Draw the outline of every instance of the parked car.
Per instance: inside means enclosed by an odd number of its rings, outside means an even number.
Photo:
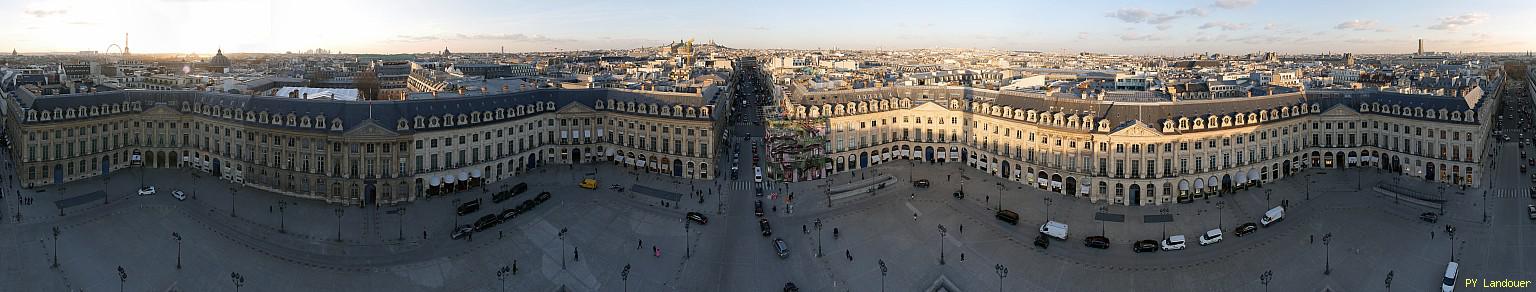
[[[1438,220],[1439,215],[1437,213],[1431,212],[1425,212],[1420,214],[1419,218],[1424,221],[1432,223],[1436,223]]]
[[[457,215],[461,216],[475,212],[480,208],[481,203],[480,199],[476,199],[461,204],[457,207],[456,211]]]
[[[517,208],[519,212],[524,213],[528,212],[536,206],[537,202],[532,199],[524,200]]]
[[[1257,224],[1251,223],[1244,223],[1234,229],[1234,234],[1239,237],[1255,232],[1258,228]]]
[[[921,179],[913,182],[914,187],[925,188],[929,187],[930,185],[930,181],[926,179]]]
[[[474,229],[469,225],[461,225],[452,233],[451,238],[454,239],[461,239],[466,237],[473,233]]]
[[[598,184],[598,181],[592,178],[584,178],[579,184],[580,188],[591,189],[596,189]]]
[[[774,247],[777,255],[782,258],[786,258],[789,254],[789,249],[786,244],[784,240],[780,238],[776,238],[774,241]]]
[[[1223,238],[1222,230],[1218,228],[1209,230],[1202,235],[1199,239],[1199,243],[1203,246],[1213,244],[1221,241]]]
[[[156,188],[153,186],[144,186],[139,189],[137,193],[140,195],[152,195],[156,193]]]
[[[1528,205],[1528,208],[1529,218],[1533,220],[1536,220],[1536,205]]]
[[[708,218],[704,215],[698,212],[688,212],[685,216],[688,220],[692,221],[701,225],[704,225],[708,223]]]
[[[511,198],[516,194],[508,190],[502,190],[492,195],[493,203],[499,203]]]
[[[761,217],[765,215],[764,211],[763,204],[761,200],[759,200],[754,202],[754,212],[755,216]]]
[[[783,288],[783,292],[798,292],[799,290],[797,286],[792,282],[786,282]]]
[[[479,218],[474,224],[474,230],[479,231],[487,229],[494,226],[499,222],[497,214],[486,214]]]
[[[1043,234],[1039,234],[1034,240],[1034,245],[1044,249],[1048,248],[1050,244],[1050,240],[1047,236]]]
[[[516,217],[519,213],[518,211],[510,208],[502,210],[499,216],[501,221],[506,221]]]
[[[1161,249],[1164,251],[1181,250],[1185,248],[1185,237],[1182,235],[1174,235],[1169,237],[1161,242]]]
[[[534,198],[535,202],[540,204],[546,201],[551,198],[551,193],[546,191],[547,192],[542,192]]]
[[[514,195],[519,194],[527,190],[528,185],[525,183],[519,183],[513,186],[512,186],[510,190]]]
[[[174,192],[173,190],[173,197],[178,200],[181,201],[185,201],[187,197],[185,193],[179,190],[175,190]]]
[[[1084,242],[1085,246],[1093,248],[1104,249],[1108,249],[1110,245],[1110,241],[1107,237],[1101,236],[1089,236],[1084,238]]]
[[[1141,240],[1134,243],[1133,247],[1133,251],[1138,253],[1145,252],[1154,252],[1158,250],[1159,246],[1158,241],[1152,240]]]
[[[762,235],[766,237],[766,236],[770,236],[772,233],[770,224],[768,220],[766,219],[760,219],[759,221],[761,232]]]
[[[1013,211],[1009,210],[1001,210],[996,213],[996,218],[1002,221],[1009,223],[1013,225],[1017,225],[1020,219],[1019,214]]]

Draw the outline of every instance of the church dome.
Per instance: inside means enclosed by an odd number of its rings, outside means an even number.
[[[218,72],[223,72],[227,68],[231,67],[231,61],[227,57],[222,54],[222,49],[219,49],[216,55],[210,58],[208,64],[209,71]]]

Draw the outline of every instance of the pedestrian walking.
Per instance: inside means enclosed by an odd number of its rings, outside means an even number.
[[[639,250],[643,245],[643,239],[637,239],[637,245],[636,249]]]
[[[575,261],[579,261],[579,247],[573,247],[573,260]]]
[[[964,262],[965,260],[965,253],[962,253],[960,259],[960,261]]]
[[[964,225],[962,225],[964,224],[960,225],[959,229],[959,233],[963,233],[964,229]]]
[[[511,269],[512,270],[512,274],[515,275],[517,274],[519,270],[518,265],[518,261],[514,259],[514,262]]]
[[[914,213],[913,217],[914,219],[912,220],[916,221],[918,218],[918,214],[916,213]]]
[[[1311,244],[1315,243],[1315,235],[1309,235],[1309,244]]]
[[[852,261],[851,251],[849,250],[845,250],[845,254],[848,260],[851,261]]]

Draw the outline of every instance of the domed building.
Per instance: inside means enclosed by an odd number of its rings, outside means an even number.
[[[227,57],[222,54],[222,49],[219,49],[215,56],[210,58],[206,67],[208,71],[213,72],[220,73],[224,73],[231,66],[231,62]]]

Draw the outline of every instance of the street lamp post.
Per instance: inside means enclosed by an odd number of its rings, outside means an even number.
[[[402,206],[401,208],[396,210],[396,211],[399,216],[397,216],[399,224],[398,225],[398,240],[403,242],[403,218],[405,214],[406,208]]]
[[[566,264],[564,254],[565,243],[565,239],[568,229],[563,227],[557,235],[561,242],[561,256],[562,270],[566,270]]]
[[[342,241],[341,234],[341,218],[344,213],[344,209],[338,207],[338,208],[333,209],[337,219],[337,234],[336,241],[338,242]]]
[[[286,206],[290,204],[284,200],[280,200],[278,203],[278,208],[280,216],[280,228],[279,233],[286,233],[285,222],[285,212]]]
[[[505,282],[507,277],[510,273],[510,267],[504,265],[504,266],[500,267],[496,272],[497,277],[500,282],[500,286],[498,287],[500,291],[505,291]]]
[[[626,264],[623,269],[621,273],[621,279],[623,282],[624,291],[627,292],[627,280],[629,276],[631,268],[631,264]]]
[[[822,220],[819,218],[815,220],[813,225],[817,232],[817,257],[821,257],[824,256],[823,251],[821,240],[821,236],[823,228]]]
[[[944,238],[947,234],[947,230],[944,225],[940,224],[939,223],[938,228],[940,237],[939,239],[940,253],[939,264],[944,266],[945,262],[944,247],[944,241],[943,243]]]
[[[1223,221],[1223,217],[1224,213],[1222,211],[1224,208],[1224,202],[1218,202],[1216,205],[1216,209],[1218,209],[1218,211],[1216,217],[1218,217],[1218,228],[1224,228]]]
[[[60,234],[60,230],[57,226],[52,228],[53,240],[53,245],[54,249],[53,256],[53,262],[52,267],[56,268],[59,266],[58,257],[58,247],[57,247],[59,239],[58,238]]]
[[[117,270],[120,281],[120,292],[124,290],[127,276],[125,269],[121,266],[117,266]]]
[[[1004,281],[1008,272],[1008,267],[1002,264],[998,264],[994,266],[995,271],[999,278],[999,292],[1003,291]]]
[[[1268,291],[1268,288],[1270,283],[1273,276],[1273,274],[1271,270],[1266,270],[1265,272],[1261,274],[1260,279],[1261,283],[1264,285],[1265,289],[1266,292]]]
[[[1000,182],[996,183],[997,187],[998,185],[999,195],[999,204],[998,211],[1002,211],[1003,209],[1003,195],[1004,185]]]
[[[886,265],[882,258],[878,261],[880,270],[882,278],[881,279],[881,291],[884,292],[885,290],[885,278],[887,275],[888,270]]]
[[[231,275],[232,284],[234,285],[236,292],[238,292],[239,288],[243,286],[245,282],[245,279],[242,274],[236,272],[232,272]]]
[[[1158,224],[1162,226],[1162,237],[1166,239],[1167,238],[1166,231],[1166,225],[1167,221],[1165,221]],[[1170,212],[1168,208],[1165,207],[1159,210],[1159,211],[1162,215],[1166,215]]]
[[[1047,221],[1050,221],[1049,211],[1053,201],[1051,198],[1047,197],[1045,198],[1043,198],[1043,199],[1045,206],[1045,216]]]
[[[684,219],[685,227],[685,258],[689,258],[691,255],[691,220]]]
[[[1331,273],[1331,257],[1330,253],[1331,249],[1329,248],[1331,239],[1331,232],[1326,234],[1322,239],[1323,243],[1325,247],[1325,269],[1324,274],[1327,275]]]
[[[177,252],[177,256],[176,267],[178,270],[182,268],[181,259],[181,254],[180,250],[182,238],[177,232],[173,232],[172,237],[176,242]]]

